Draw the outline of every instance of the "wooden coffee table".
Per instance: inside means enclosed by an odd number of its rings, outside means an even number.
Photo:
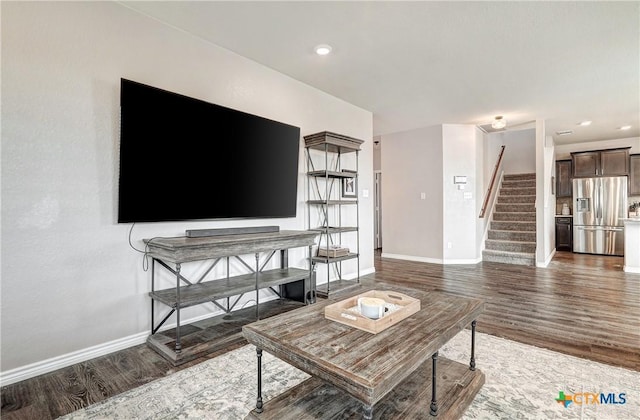
[[[315,304],[244,326],[243,333],[248,342],[256,346],[258,362],[258,394],[256,408],[246,417],[257,419],[301,419],[340,418],[391,419],[424,418],[430,415],[440,418],[458,418],[466,409],[484,383],[484,374],[475,368],[475,320],[483,310],[485,304],[480,300],[449,295],[443,293],[396,287],[378,287],[374,289],[396,291],[421,300],[421,310],[376,335],[324,318],[324,306],[351,296],[346,295],[334,300],[320,301]],[[261,358],[263,350],[310,374],[311,378],[292,388],[263,405],[262,397]],[[438,349],[469,324],[472,328],[470,365],[458,363],[438,356]],[[350,295],[360,294],[370,289],[364,288]]]

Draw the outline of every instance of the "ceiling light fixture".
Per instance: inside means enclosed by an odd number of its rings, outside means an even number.
[[[329,54],[332,50],[332,47],[329,45],[325,44],[321,44],[317,46],[316,46],[314,50],[315,50],[316,54],[321,55],[325,55]]]
[[[628,130],[632,127],[630,125],[627,125],[619,127],[619,130]]]
[[[586,120],[587,121],[583,121],[578,124],[581,126],[587,126],[591,125],[592,121]]]
[[[506,123],[507,123],[506,119],[503,118],[503,116],[496,116],[494,120],[491,125],[493,129],[502,129],[506,127]]]

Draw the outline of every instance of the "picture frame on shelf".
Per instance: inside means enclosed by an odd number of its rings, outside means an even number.
[[[343,169],[342,172],[354,173],[354,177],[342,178],[342,198],[357,198],[357,178],[355,177],[356,171],[346,170]]]

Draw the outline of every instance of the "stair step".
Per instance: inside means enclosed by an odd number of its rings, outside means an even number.
[[[525,180],[509,181],[503,180],[502,185],[503,188],[535,188],[536,184],[535,180]]]
[[[536,243],[534,242],[517,241],[499,240],[487,240],[485,243],[486,249],[491,250],[505,251],[509,252],[530,253],[535,253],[536,247]]]
[[[483,252],[483,261],[531,266],[535,266],[536,236],[536,174],[531,172],[526,174],[510,174],[504,175],[490,224],[488,235]]]
[[[504,187],[500,189],[499,194],[502,195],[508,195],[512,196],[517,195],[535,195],[537,189],[533,188],[504,188]]]
[[[521,265],[531,266],[535,266],[535,254],[533,253],[512,252],[492,250],[486,250],[486,249],[482,251],[483,257],[483,261],[492,262]]]
[[[493,221],[511,221],[522,222],[526,221],[531,222],[535,222],[536,218],[536,212],[494,212],[493,217]]]
[[[536,179],[536,174],[534,173],[525,173],[521,174],[505,174],[503,178],[505,180],[513,181],[514,180],[527,180]]]
[[[525,222],[511,221],[491,221],[490,229],[494,230],[515,231],[536,231],[536,223],[529,221]]]
[[[498,204],[514,203],[523,204],[535,204],[535,200],[536,196],[534,195],[511,195],[501,196],[499,195],[497,199]]]
[[[511,213],[515,212],[519,213],[522,212],[535,213],[535,206],[531,203],[524,203],[526,204],[518,203],[510,203],[506,204],[498,203],[495,207],[495,212],[506,213]]]
[[[504,230],[492,230],[494,229],[488,231],[488,239],[495,240],[517,241],[530,242],[536,243],[536,231],[526,231]]]

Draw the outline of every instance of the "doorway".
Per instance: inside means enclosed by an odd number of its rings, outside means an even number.
[[[374,171],[374,239],[374,249],[378,250],[382,248],[382,226],[381,189],[382,175],[381,171]]]

